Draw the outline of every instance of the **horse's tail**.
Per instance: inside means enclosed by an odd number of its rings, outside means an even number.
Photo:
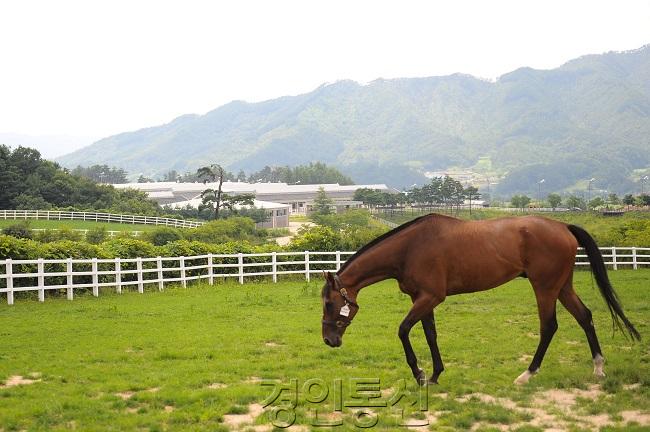
[[[586,251],[591,267],[593,273],[600,291],[608,307],[613,320],[613,324],[621,330],[624,335],[626,330],[633,339],[640,340],[640,335],[633,325],[624,314],[622,307],[608,277],[606,267],[601,253],[595,241],[587,231],[575,225],[568,225],[568,229],[572,233],[579,243]]]

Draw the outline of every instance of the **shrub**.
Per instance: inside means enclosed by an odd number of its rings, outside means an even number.
[[[105,227],[97,227],[89,230],[86,234],[86,241],[92,244],[96,245],[101,243],[105,241],[107,237],[107,233]]]
[[[37,259],[41,253],[41,245],[37,242],[33,241],[29,239],[19,238],[7,235],[0,235],[0,259]]]
[[[245,217],[231,217],[231,218],[212,221],[207,223],[202,226],[188,230],[185,236],[188,240],[194,240],[209,243],[221,243],[234,240],[247,239],[253,239],[256,237],[255,232],[255,224],[253,220]]]
[[[141,240],[130,238],[115,238],[105,242],[101,245],[102,249],[111,257],[129,258],[144,257],[154,257],[161,254],[161,249],[148,242]]]
[[[34,240],[43,243],[47,243],[60,240],[59,230],[47,229],[35,231],[33,237]]]
[[[84,242],[80,242],[68,240],[61,240],[48,243],[42,246],[40,258],[49,259],[60,259],[73,258],[77,259],[90,258],[110,258],[109,254],[100,247],[95,245]]]
[[[289,249],[296,251],[303,251],[307,250],[314,251],[333,251],[340,250],[340,246],[342,242],[342,238],[340,234],[331,228],[324,226],[313,226],[308,228],[303,227],[293,239],[289,245]]]
[[[67,240],[71,241],[78,242],[82,241],[83,237],[83,233],[81,231],[77,231],[67,228],[63,228],[58,231],[58,239],[61,240]]]
[[[32,237],[32,231],[28,222],[24,221],[20,222],[11,225],[3,229],[2,233],[16,238],[31,239]]]
[[[172,228],[162,226],[164,227],[158,227],[144,234],[143,239],[148,241],[152,243],[157,246],[162,246],[182,239],[182,233],[177,229]]]

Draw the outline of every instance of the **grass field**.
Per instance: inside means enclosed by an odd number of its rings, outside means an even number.
[[[404,360],[396,329],[411,304],[391,280],[366,288],[359,294],[360,311],[339,349],[327,348],[321,340],[320,282],[314,282],[202,285],[147,292],[78,297],[73,301],[48,298],[45,304],[24,300],[11,307],[0,303],[0,384],[18,375],[28,380],[25,384],[0,388],[0,431],[79,430],[85,431],[272,430],[266,413],[247,417],[248,412],[259,413],[259,405],[272,391],[259,380],[275,380],[284,385],[296,378],[299,391],[308,379],[321,379],[331,387],[329,397],[321,404],[310,404],[305,394],[299,392],[294,430],[324,430],[313,426],[315,408],[319,408],[321,418],[344,421],[332,430],[356,430],[352,408],[343,408],[343,414],[334,413],[334,379],[342,379],[343,398],[347,403],[352,378],[377,378],[384,398],[392,396],[404,379],[410,402],[419,391]],[[606,359],[606,379],[593,378],[591,360],[584,334],[569,314],[558,305],[559,328],[540,371],[527,386],[515,387],[511,381],[526,368],[539,340],[534,295],[527,281],[521,278],[493,291],[449,298],[436,309],[439,344],[446,368],[438,386],[428,387],[428,411],[422,412],[404,402],[401,406],[413,421],[429,422],[429,430],[505,430],[536,431],[551,427],[569,430],[592,430],[602,424],[606,430],[648,430],[650,423],[650,291],[648,270],[609,272],[628,315],[644,338],[641,343],[631,343],[618,332],[613,337],[610,317],[587,271],[576,273],[576,289],[592,312]],[[377,430],[400,430],[400,412],[376,406]],[[421,365],[430,373],[431,362],[421,328],[417,326],[410,335]]]
[[[104,228],[108,231],[150,231],[158,227],[155,225],[116,223],[70,220],[64,220],[60,221],[56,220],[27,220],[30,228],[35,229],[83,229]],[[0,229],[20,222],[24,222],[26,220],[0,220]]]

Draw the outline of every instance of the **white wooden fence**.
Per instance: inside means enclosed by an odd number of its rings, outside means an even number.
[[[150,216],[130,215],[88,212],[64,211],[36,210],[0,210],[0,219],[15,219],[66,220],[76,220],[100,222],[106,222],[136,224],[159,225],[168,226],[178,228],[194,228],[203,225],[205,222],[183,220]]]
[[[0,261],[0,294],[5,292],[8,305],[13,304],[15,292],[37,291],[39,301],[44,301],[46,290],[65,290],[68,299],[73,300],[75,289],[92,290],[93,296],[98,296],[100,287],[115,289],[120,294],[125,287],[137,287],[138,292],[143,293],[145,285],[152,285],[162,291],[165,284],[177,283],[186,288],[188,281],[205,280],[212,285],[216,279],[235,278],[242,285],[246,278],[268,277],[275,283],[280,275],[302,275],[309,282],[311,275],[325,270],[336,271],[353,252],[280,252],[249,254],[214,254],[186,257],[175,257],[92,259],[13,260],[9,259]],[[601,248],[606,264],[615,270],[623,267],[635,269],[646,267],[650,268],[650,248],[622,247]],[[576,260],[577,267],[589,265],[586,255],[580,250]]]

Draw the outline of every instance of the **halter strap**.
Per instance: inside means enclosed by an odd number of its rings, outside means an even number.
[[[334,276],[335,285],[336,283],[339,292],[347,304],[354,306],[359,309],[359,305],[354,301],[348,297],[348,295],[347,290],[343,287],[338,275],[336,273]]]

